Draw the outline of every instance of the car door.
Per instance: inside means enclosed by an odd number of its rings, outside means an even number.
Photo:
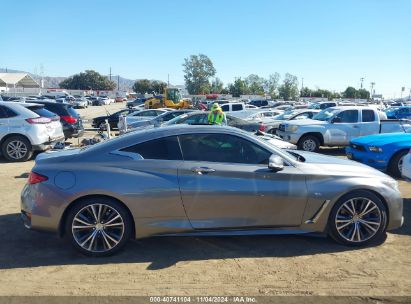
[[[362,109],[361,112],[361,120],[362,122],[360,126],[360,136],[365,136],[379,133],[380,127],[374,110],[370,109]]]
[[[359,112],[357,109],[351,109],[349,110],[344,110],[335,115],[335,116],[331,122],[332,124],[330,125],[328,134],[324,137],[328,137],[328,144],[335,145],[346,145],[354,138],[359,137],[360,133]]]
[[[179,140],[184,160],[178,171],[180,189],[184,208],[192,226],[196,229],[235,228],[294,226],[300,225],[307,198],[307,193],[304,175],[296,168],[292,166],[285,166],[283,171],[275,172],[268,169],[268,159],[271,154],[266,148],[239,136],[227,134],[200,133],[198,134],[180,135]]]
[[[1,106],[0,104],[0,140],[9,133],[9,122],[8,118],[7,109],[5,106]]]

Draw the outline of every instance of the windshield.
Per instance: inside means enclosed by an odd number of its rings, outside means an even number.
[[[318,104],[312,104],[307,108],[310,109],[320,109],[320,105]]]
[[[326,121],[330,119],[332,117],[341,110],[328,108],[323,110],[322,111],[315,115],[312,119],[322,121]]]
[[[189,116],[188,114],[185,114],[178,116],[172,119],[165,123],[163,124],[166,125],[171,125],[178,124],[183,122],[183,120]]]
[[[278,120],[286,120],[290,118],[293,114],[291,113],[283,113],[279,115],[273,117],[273,119]]]

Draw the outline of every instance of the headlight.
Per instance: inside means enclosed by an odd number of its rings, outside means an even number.
[[[372,152],[377,152],[381,153],[382,152],[382,148],[371,146],[370,145],[369,150]]]
[[[289,125],[291,126],[287,126],[287,131],[292,132],[296,132],[298,130],[298,126],[294,125]]]

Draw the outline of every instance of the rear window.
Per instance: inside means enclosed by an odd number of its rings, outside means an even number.
[[[144,142],[121,150],[127,152],[136,153],[140,155],[145,159],[175,160],[182,160],[181,152],[178,141],[176,136],[171,136]]]
[[[232,105],[232,111],[241,111],[243,108],[241,104],[236,104]]]
[[[75,117],[79,117],[79,115],[75,109],[71,106],[70,105],[67,109],[67,110],[70,115],[70,116]]]
[[[42,117],[51,118],[56,116],[56,114],[49,111],[43,107],[37,106],[31,106],[26,108],[28,108],[28,109]]]
[[[362,122],[374,122],[375,120],[375,116],[374,111],[370,110],[362,110]]]

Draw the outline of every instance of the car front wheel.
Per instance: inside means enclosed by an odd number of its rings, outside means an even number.
[[[403,163],[404,158],[408,152],[407,150],[403,150],[405,151],[401,151],[395,154],[390,161],[388,168],[389,173],[393,176],[396,177],[401,177],[402,173],[402,169]]]
[[[312,135],[307,135],[300,139],[300,140],[298,143],[298,147],[301,151],[302,150],[310,152],[317,152],[320,146],[320,142],[319,142],[318,138]]]
[[[109,198],[92,198],[79,201],[70,211],[67,218],[65,233],[71,243],[77,250],[86,255],[99,257],[112,255],[122,249],[131,237],[132,230],[132,221],[127,210],[118,202]]]
[[[334,205],[329,218],[329,233],[333,239],[342,244],[356,246],[361,246],[381,240],[385,234],[387,223],[387,210],[380,198],[371,192],[367,191],[355,191],[344,196]]]

